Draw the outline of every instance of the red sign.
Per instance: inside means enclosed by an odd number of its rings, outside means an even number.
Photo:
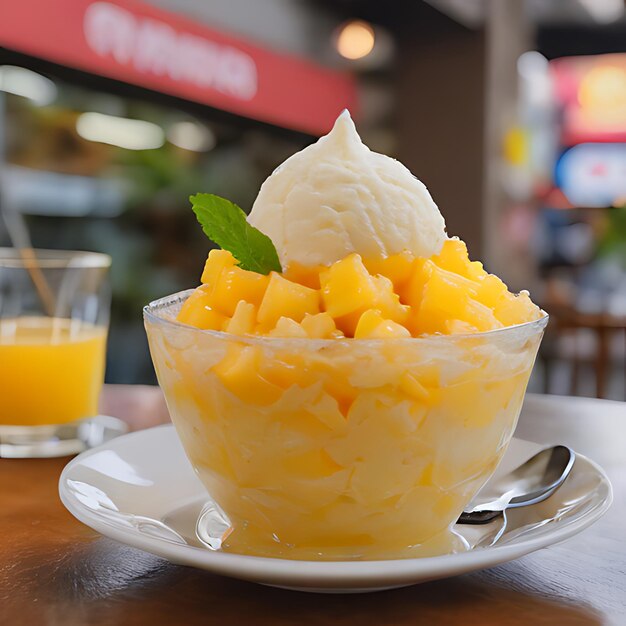
[[[0,46],[94,74],[118,80],[207,105],[261,121],[313,134],[326,133],[342,109],[356,107],[356,91],[352,77],[292,56],[279,54],[198,24],[186,18],[131,0],[19,0],[0,3]]]
[[[556,97],[563,110],[562,144],[571,145],[588,142],[626,142],[626,54],[608,54],[604,55],[562,58],[551,61],[551,68],[554,81]]]

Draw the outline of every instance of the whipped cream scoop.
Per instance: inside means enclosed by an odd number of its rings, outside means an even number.
[[[309,265],[320,264],[329,265],[355,251],[365,258],[379,258],[406,251],[421,257],[428,257],[439,252],[446,236],[444,219],[424,184],[419,180],[400,162],[390,157],[371,151],[361,140],[348,111],[344,109],[329,134],[289,158],[274,171],[263,184],[248,219],[251,224],[269,236],[276,246],[283,268],[294,262]]]

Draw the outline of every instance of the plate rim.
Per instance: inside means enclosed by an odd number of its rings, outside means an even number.
[[[254,556],[213,551],[142,534],[132,528],[127,528],[111,522],[82,505],[66,487],[69,473],[87,457],[115,446],[121,441],[149,436],[158,430],[166,430],[178,439],[174,424],[164,424],[147,429],[128,433],[75,456],[64,468],[59,479],[59,497],[66,509],[79,521],[104,536],[163,558],[173,563],[198,567],[214,573],[266,584],[286,584],[294,587],[301,583],[306,587],[336,585],[347,586],[372,584],[377,586],[409,584],[466,573],[507,562],[568,539],[591,525],[606,513],[613,501],[613,489],[606,473],[599,465],[584,455],[576,453],[577,458],[588,464],[601,478],[607,493],[603,500],[564,527],[556,527],[538,537],[526,537],[508,544],[437,556],[374,560],[334,561],[316,561]],[[540,445],[517,437],[512,438],[520,441]]]

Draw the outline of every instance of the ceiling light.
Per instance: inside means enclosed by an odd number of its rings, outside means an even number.
[[[336,41],[336,46],[337,50],[341,56],[347,59],[352,60],[362,59],[371,53],[374,47],[376,39],[374,29],[371,24],[358,20],[351,20],[340,27]]]
[[[167,132],[167,138],[170,142],[178,147],[189,151],[200,152],[205,152],[210,150],[216,146],[216,138],[213,132],[207,127],[202,124],[191,121],[181,121],[175,123],[170,126]]]
[[[9,93],[27,98],[39,106],[44,106],[49,104],[55,100],[57,93],[57,88],[53,81],[37,73],[25,68],[8,65],[0,66],[0,90]]]
[[[156,124],[146,121],[107,115],[95,112],[88,112],[80,115],[76,123],[77,133],[84,139],[91,141],[103,143],[131,150],[143,150],[159,148],[164,144],[165,138],[163,129]]]
[[[594,20],[599,23],[610,23],[619,20],[624,14],[624,0],[579,0],[580,3]]]

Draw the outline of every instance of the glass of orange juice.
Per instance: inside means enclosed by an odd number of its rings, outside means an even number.
[[[57,456],[77,452],[89,445],[89,440],[101,434],[103,426],[94,422],[98,412],[98,401],[104,378],[105,357],[110,301],[108,274],[111,261],[108,255],[85,252],[0,248],[0,456],[10,457]]]

